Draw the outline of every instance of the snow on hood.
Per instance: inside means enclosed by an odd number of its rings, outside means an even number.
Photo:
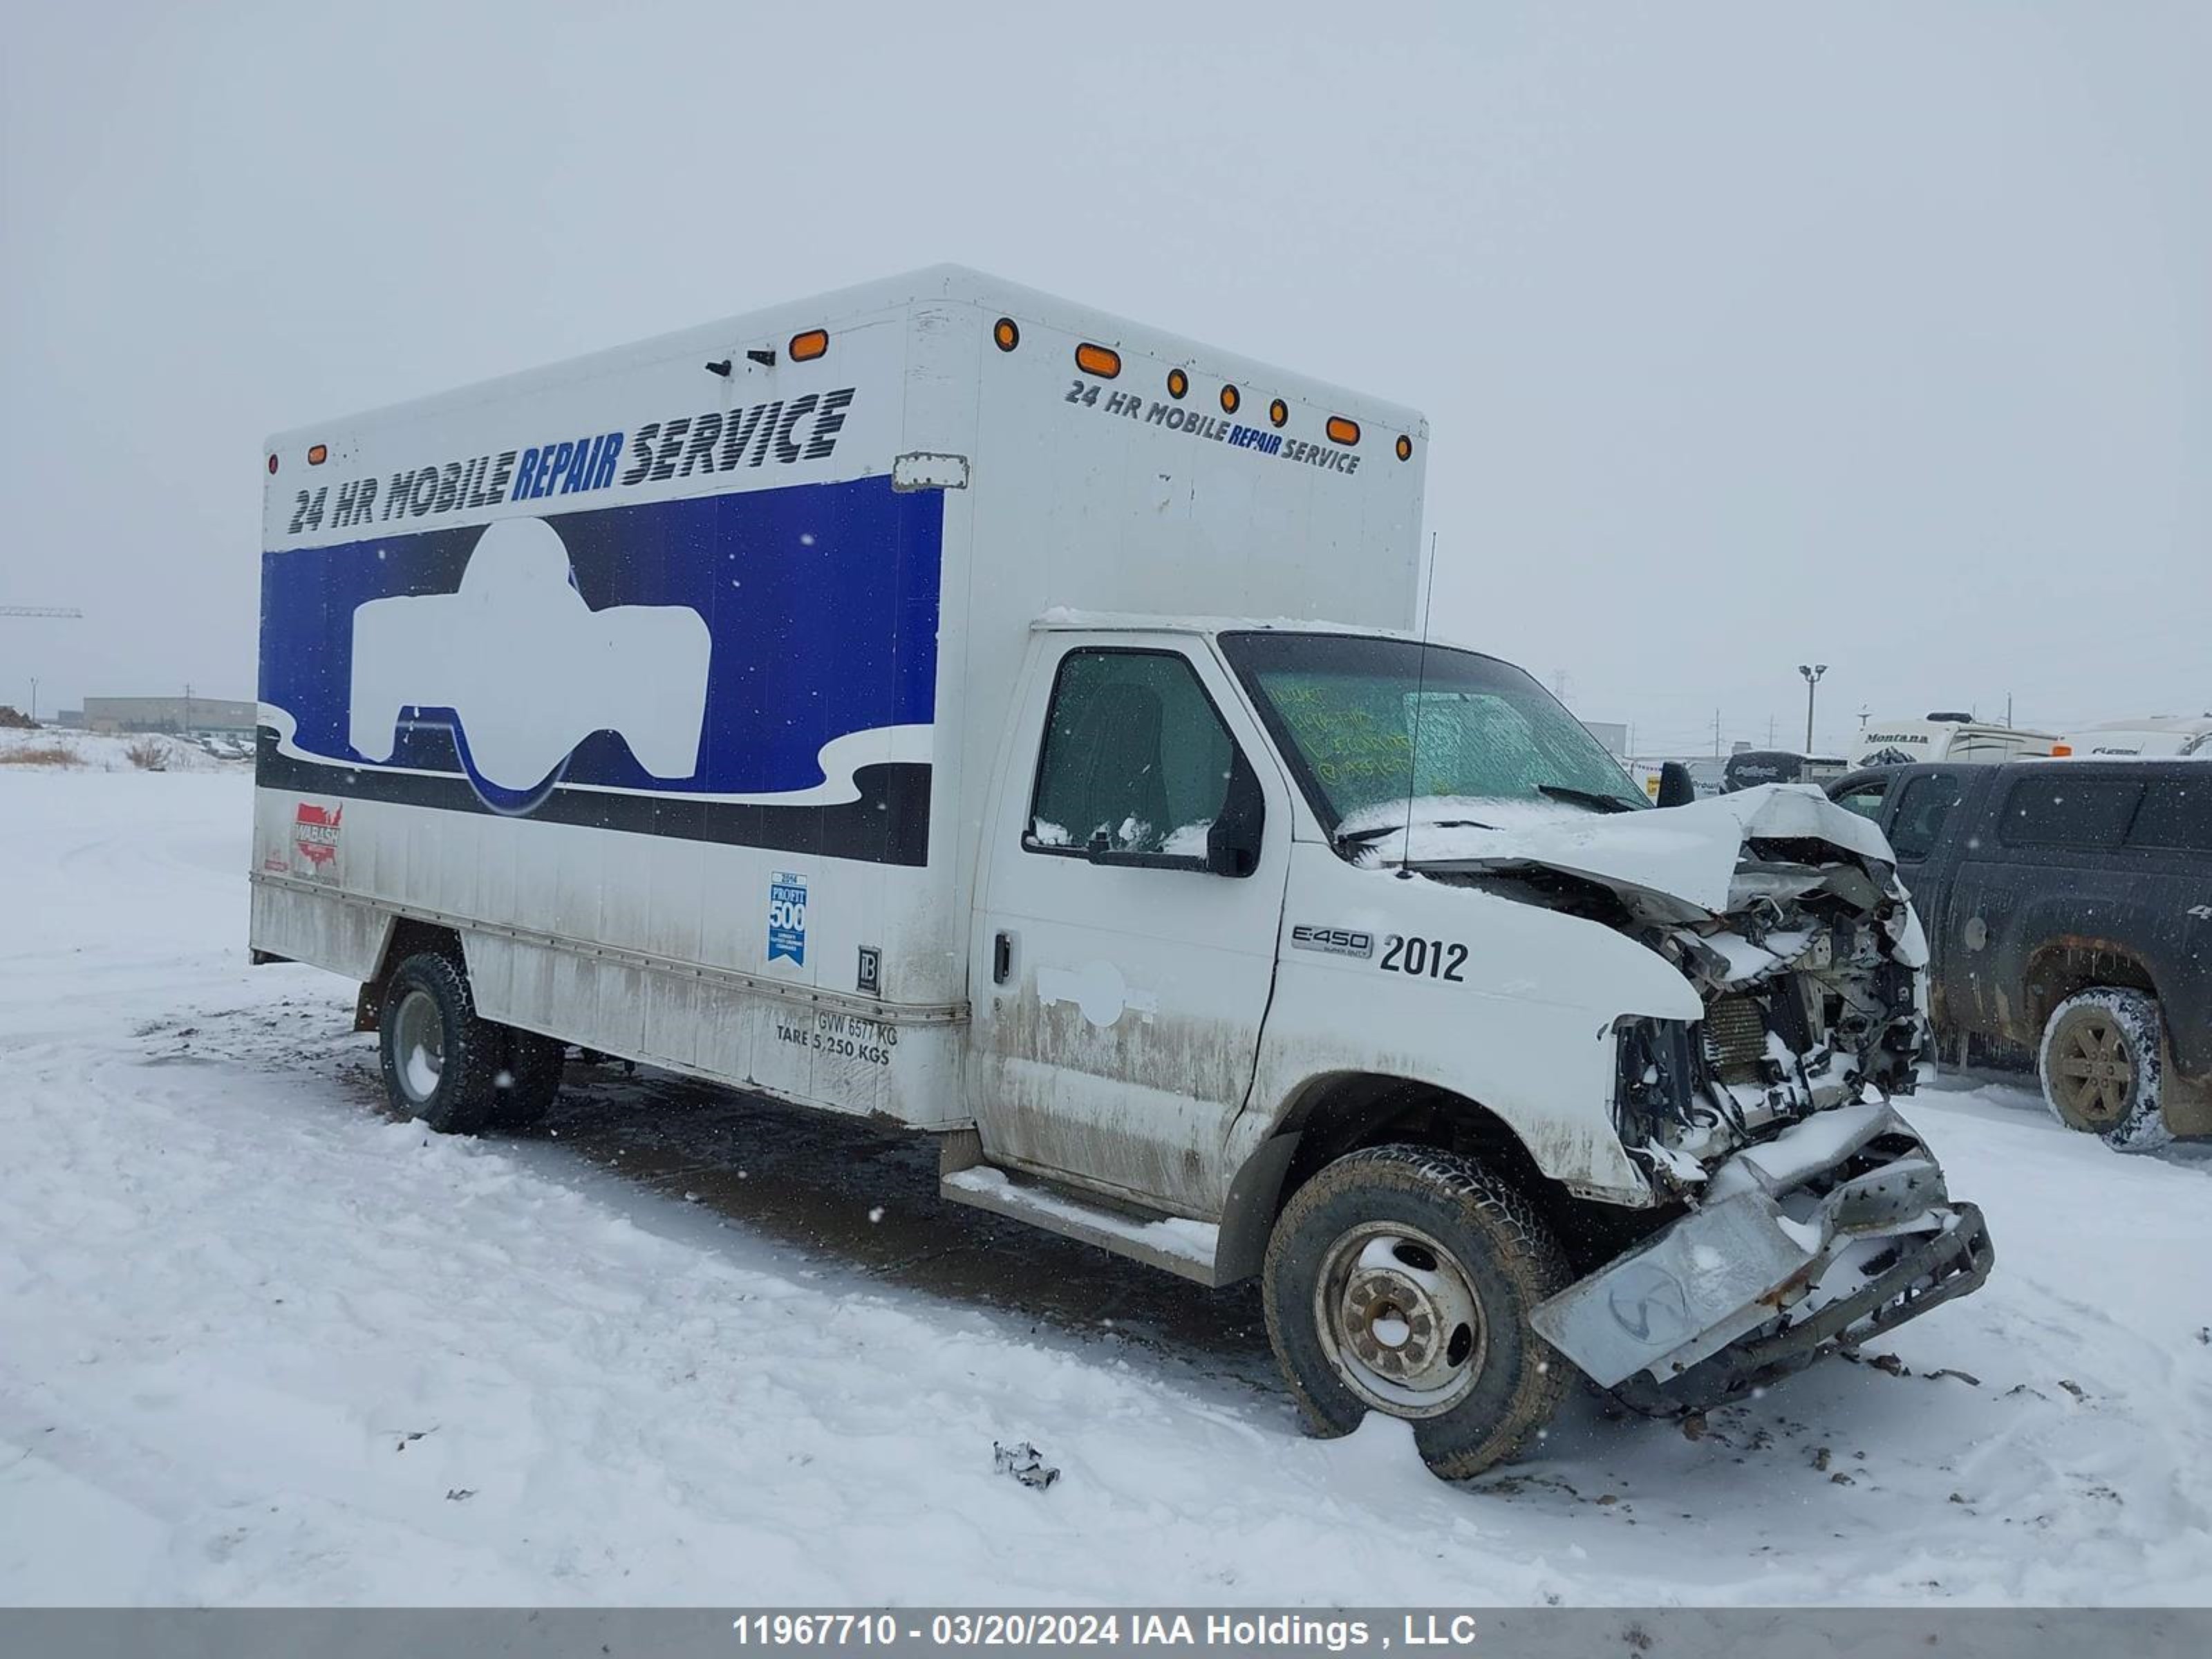
[[[1409,862],[1417,866],[1536,865],[1668,899],[1717,916],[1729,909],[1730,888],[1745,843],[1754,839],[1812,840],[1886,868],[1895,858],[1879,829],[1866,818],[1833,804],[1816,787],[1772,783],[1668,808],[1600,815],[1568,805],[1488,800],[1426,800],[1417,804],[1409,848],[1403,832],[1374,847],[1381,863]]]

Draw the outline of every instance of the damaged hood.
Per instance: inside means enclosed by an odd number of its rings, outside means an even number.
[[[1593,880],[1662,918],[1679,921],[1727,915],[1746,901],[1746,846],[1760,841],[1817,845],[1829,860],[1854,864],[1884,893],[1894,887],[1893,854],[1878,828],[1807,785],[1774,784],[1704,799],[1676,807],[1603,815],[1575,810],[1516,812],[1510,803],[1455,803],[1449,823],[1415,821],[1405,857],[1415,869],[1467,873],[1534,866]],[[1804,867],[1784,863],[1772,879],[1787,884],[1791,878],[1779,872]],[[1808,885],[1820,878],[1808,869]]]

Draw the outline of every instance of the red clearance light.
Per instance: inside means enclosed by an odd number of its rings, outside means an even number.
[[[826,352],[830,337],[825,330],[816,329],[798,334],[792,337],[788,344],[789,356],[794,361],[811,361],[823,356]]]
[[[1121,368],[1121,361],[1118,353],[1108,348],[1088,343],[1078,344],[1075,353],[1075,360],[1079,367],[1085,372],[1103,379],[1117,378]]]
[[[267,458],[267,471],[273,476],[277,472],[279,468],[279,459],[276,454],[272,453]]]

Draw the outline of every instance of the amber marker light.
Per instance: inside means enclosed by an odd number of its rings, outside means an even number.
[[[327,445],[317,444],[311,447],[307,452],[307,461],[310,465],[319,465],[325,463],[328,458]]]
[[[1011,317],[1000,317],[994,325],[993,333],[995,344],[1002,352],[1012,352],[1018,346],[1020,336],[1018,325]]]
[[[1355,422],[1340,416],[1331,416],[1325,423],[1325,433],[1331,441],[1345,447],[1356,447],[1360,438],[1360,428]]]
[[[814,329],[793,336],[788,343],[788,353],[791,359],[796,362],[810,361],[822,357],[826,352],[830,337],[825,329]]]
[[[1241,395],[1234,384],[1224,386],[1219,395],[1220,406],[1225,413],[1235,414],[1241,404]]]
[[[1074,354],[1077,366],[1085,372],[1102,379],[1112,379],[1118,376],[1121,368],[1121,360],[1118,353],[1108,348],[1090,343],[1078,344]]]
[[[1170,370],[1167,377],[1166,386],[1171,398],[1180,400],[1185,397],[1188,389],[1188,379],[1186,372],[1178,368]]]
[[[1398,459],[1403,461],[1409,460],[1413,453],[1413,442],[1409,436],[1401,434],[1396,439],[1395,452]]]

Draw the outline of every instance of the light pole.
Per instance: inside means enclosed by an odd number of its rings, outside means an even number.
[[[1808,709],[1805,748],[1805,752],[1809,755],[1814,749],[1814,717],[1815,689],[1820,679],[1828,669],[1826,664],[1814,665],[1800,665],[1798,670],[1808,684]]]
[[[29,717],[33,726],[37,726],[38,689],[40,682],[37,677],[32,676],[29,681],[31,691]]]

